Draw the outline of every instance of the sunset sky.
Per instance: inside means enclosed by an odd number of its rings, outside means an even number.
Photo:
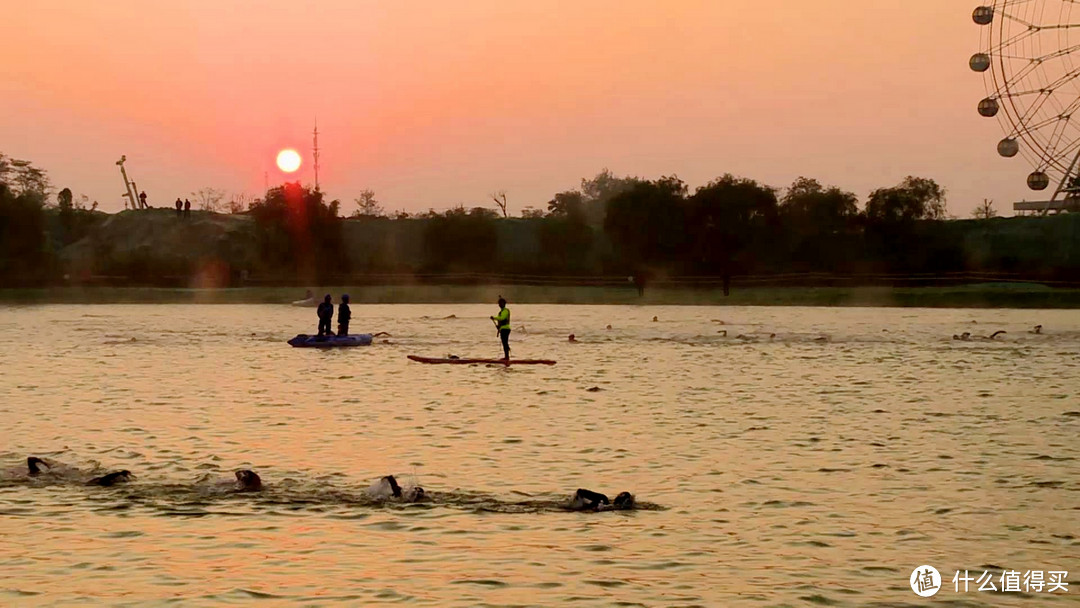
[[[999,125],[974,111],[984,92],[982,79],[966,66],[981,41],[970,14],[976,3],[953,0],[824,0],[520,1],[192,0],[171,3],[72,0],[5,3],[0,36],[0,153],[30,160],[50,172],[54,185],[85,194],[109,211],[122,209],[122,183],[114,161],[126,154],[130,173],[155,207],[207,186],[258,196],[268,171],[271,186],[285,179],[273,162],[280,149],[293,146],[305,156],[299,178],[312,182],[310,155],[312,125],[317,115],[322,153],[320,186],[349,213],[361,189],[371,188],[388,211],[489,204],[488,193],[505,189],[512,209],[544,206],[553,193],[574,187],[606,166],[618,174],[651,177],[675,173],[694,187],[728,171],[780,187],[803,175],[865,195],[911,174],[934,178],[948,190],[950,213],[964,218],[985,198],[995,199],[1000,213],[1021,197],[1034,198],[1023,183],[1031,169],[1023,160],[998,158]]]

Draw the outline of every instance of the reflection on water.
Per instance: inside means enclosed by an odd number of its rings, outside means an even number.
[[[952,593],[951,578],[956,569],[1078,570],[1080,315],[1070,311],[513,306],[515,357],[557,359],[556,367],[428,366],[408,361],[404,355],[496,357],[502,353],[484,306],[353,306],[355,331],[389,331],[388,343],[332,352],[289,348],[284,340],[315,329],[314,311],[283,306],[57,306],[4,308],[0,316],[0,415],[4,430],[0,454],[0,605],[141,604],[173,599],[206,606],[271,599],[314,605],[361,605],[402,602],[430,605],[922,605],[907,585],[913,567],[934,563],[948,583],[938,598],[974,605],[1027,605],[1055,598]],[[624,512],[574,513],[563,508],[579,486],[614,495],[631,490],[645,508]],[[389,473],[427,490],[431,500],[411,505],[371,497],[371,482]],[[123,468],[138,478],[110,489],[84,485],[87,478]],[[266,487],[259,493],[235,492],[234,470],[257,470]],[[65,465],[33,478],[25,476],[28,454]]]

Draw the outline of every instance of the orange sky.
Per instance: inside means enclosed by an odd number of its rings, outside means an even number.
[[[997,157],[998,125],[974,112],[984,93],[982,79],[967,68],[967,58],[979,48],[979,29],[970,19],[974,4],[950,0],[701,0],[444,1],[286,0],[150,2],[38,0],[5,5],[0,32],[0,151],[48,169],[56,186],[87,194],[107,210],[120,210],[122,183],[114,162],[125,153],[132,176],[157,207],[206,186],[258,195],[268,170],[271,184],[282,181],[272,162],[279,148],[295,147],[306,156],[300,177],[309,182],[312,119],[318,115],[322,153],[321,186],[349,212],[360,190],[371,187],[388,210],[487,204],[490,191],[506,190],[512,209],[537,206],[603,168],[647,178],[676,173],[694,187],[728,171],[783,187],[802,174],[864,195],[912,174],[934,178],[949,190],[949,212],[965,218],[982,198],[994,198],[1001,212],[1026,195],[1024,160]]]

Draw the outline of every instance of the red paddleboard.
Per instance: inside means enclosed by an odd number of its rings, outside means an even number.
[[[551,360],[529,359],[510,360],[500,359],[449,358],[437,358],[423,357],[412,355],[408,355],[408,359],[421,363],[432,364],[474,364],[523,365],[527,364],[550,365],[555,365],[557,361]]]

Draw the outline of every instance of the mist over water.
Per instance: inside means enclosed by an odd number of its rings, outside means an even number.
[[[389,343],[332,351],[290,348],[284,340],[316,329],[315,309],[275,305],[129,305],[4,307],[0,313],[0,421],[0,605],[146,605],[174,599],[185,606],[243,604],[266,600],[307,605],[526,605],[628,606],[923,605],[907,586],[913,567],[934,564],[947,582],[938,598],[990,606],[1075,601],[1076,594],[1028,596],[951,591],[956,569],[1068,570],[1076,582],[1080,509],[1080,316],[1073,311],[578,306],[514,305],[513,357],[557,359],[557,366],[429,366],[408,361],[405,355],[499,357],[502,351],[489,318],[494,305],[353,305],[353,332],[390,331]],[[645,508],[626,512],[566,512],[565,501],[579,486],[609,495],[631,490]],[[432,494],[420,505],[373,500],[371,483],[389,473]],[[113,489],[83,485],[93,475],[128,468],[138,479]],[[258,493],[233,492],[233,470],[257,470],[266,488]],[[28,454],[64,465],[32,479],[24,474]],[[1008,332],[995,341],[980,338],[1001,328]],[[971,331],[971,342],[951,339]]]

